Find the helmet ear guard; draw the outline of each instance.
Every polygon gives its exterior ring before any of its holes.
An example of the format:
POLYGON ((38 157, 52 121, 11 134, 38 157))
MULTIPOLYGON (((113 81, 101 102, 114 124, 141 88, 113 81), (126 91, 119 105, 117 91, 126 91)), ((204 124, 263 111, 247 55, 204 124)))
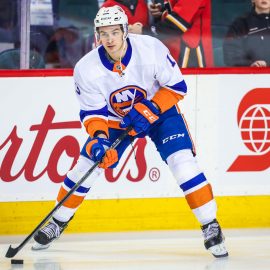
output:
POLYGON ((128 34, 128 24, 124 24, 122 25, 123 29, 123 34, 124 32, 123 36, 123 40, 125 40, 127 38, 128 34))
POLYGON ((100 36, 97 28, 95 27, 94 32, 96 44, 97 43, 100 41, 100 36))

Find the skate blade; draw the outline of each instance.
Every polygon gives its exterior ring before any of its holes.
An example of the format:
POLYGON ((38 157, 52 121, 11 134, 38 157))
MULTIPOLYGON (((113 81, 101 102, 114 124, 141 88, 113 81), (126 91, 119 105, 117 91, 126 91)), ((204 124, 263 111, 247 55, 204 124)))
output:
POLYGON ((48 248, 50 245, 51 244, 43 245, 36 242, 34 242, 33 246, 30 248, 34 251, 43 250, 48 248))
POLYGON ((211 247, 209 249, 213 255, 214 257, 218 258, 227 257, 228 255, 228 253, 225 246, 223 242, 219 244, 211 247))

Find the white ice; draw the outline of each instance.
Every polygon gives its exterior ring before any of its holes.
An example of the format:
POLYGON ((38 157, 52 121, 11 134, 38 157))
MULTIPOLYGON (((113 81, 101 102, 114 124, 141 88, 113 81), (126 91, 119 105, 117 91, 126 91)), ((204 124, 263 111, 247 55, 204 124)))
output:
POLYGON ((242 229, 240 230, 224 230, 229 257, 225 259, 216 259, 204 249, 203 243, 203 239, 199 230, 193 231, 155 231, 141 232, 107 233, 73 234, 65 234, 47 250, 39 251, 31 251, 31 242, 24 247, 13 259, 24 259, 24 265, 11 265, 10 260, 4 257, 10 243, 14 248, 23 241, 26 235, 20 236, 0 236, 0 270, 7 270, 15 269, 32 270, 114 270, 189 270, 270 270, 270 229, 242 229))

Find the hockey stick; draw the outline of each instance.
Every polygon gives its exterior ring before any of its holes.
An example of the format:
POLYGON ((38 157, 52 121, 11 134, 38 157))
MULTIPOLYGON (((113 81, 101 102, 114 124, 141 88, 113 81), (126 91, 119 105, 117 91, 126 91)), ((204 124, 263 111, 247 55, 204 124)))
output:
MULTIPOLYGON (((98 166, 99 162, 97 161, 73 187, 65 196, 51 211, 40 223, 32 232, 32 233, 28 235, 25 239, 18 247, 14 248, 11 247, 11 244, 9 247, 5 256, 5 257, 10 258, 14 257, 25 245, 35 234, 52 216, 64 203, 76 190, 91 174, 96 168, 98 166)), ((128 133, 132 128, 129 127, 117 138, 111 146, 110 149, 115 149, 128 135, 128 133)))

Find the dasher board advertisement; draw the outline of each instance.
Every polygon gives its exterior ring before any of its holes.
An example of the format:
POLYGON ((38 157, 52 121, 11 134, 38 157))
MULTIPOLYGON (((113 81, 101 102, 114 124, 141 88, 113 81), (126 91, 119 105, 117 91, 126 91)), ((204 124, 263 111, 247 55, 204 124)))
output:
MULTIPOLYGON (((75 163, 87 135, 79 121, 79 105, 75 97, 73 80, 71 76, 59 77, 20 77, 0 78, 1 88, 0 93, 1 97, 0 116, 1 127, 0 136, 0 201, 27 201, 54 200, 66 173, 75 163)), ((270 194, 269 171, 269 153, 270 97, 269 74, 248 74, 236 75, 232 74, 210 75, 184 75, 189 91, 187 97, 179 104, 187 120, 193 140, 197 148, 197 157, 200 164, 213 187, 215 195, 223 196, 228 195, 261 195, 270 194)), ((174 197, 183 196, 166 164, 162 161, 152 142, 148 139, 141 139, 135 141, 127 150, 116 169, 106 171, 95 184, 89 193, 88 198, 102 199, 107 198, 133 198, 174 197)))

